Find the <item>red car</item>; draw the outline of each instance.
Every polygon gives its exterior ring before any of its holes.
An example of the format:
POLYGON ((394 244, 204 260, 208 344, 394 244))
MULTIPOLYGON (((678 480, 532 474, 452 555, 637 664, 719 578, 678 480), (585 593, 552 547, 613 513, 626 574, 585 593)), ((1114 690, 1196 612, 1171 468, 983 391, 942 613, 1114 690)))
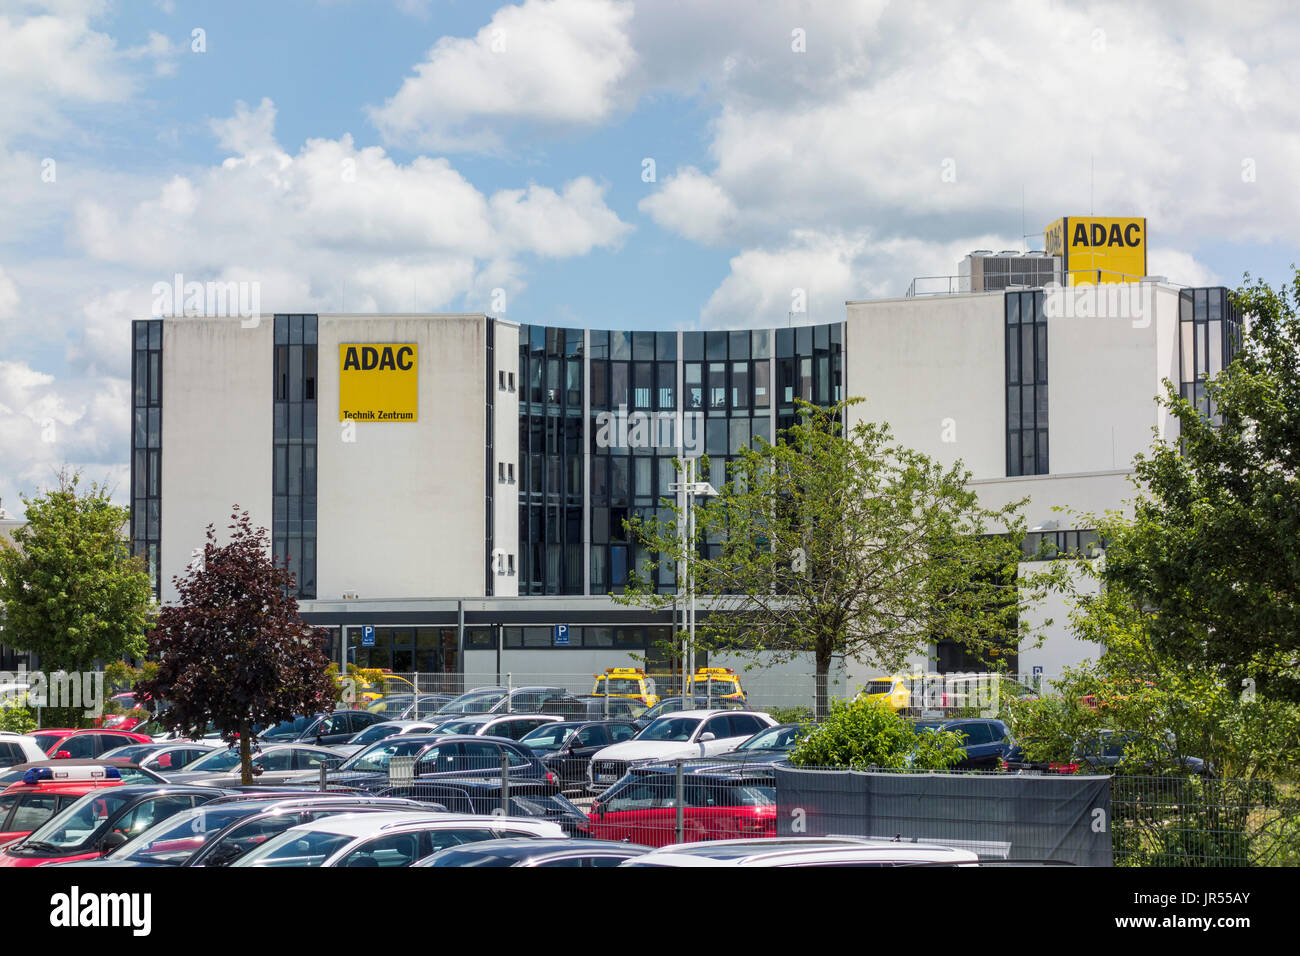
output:
POLYGON ((96 720, 96 726, 106 729, 129 730, 148 719, 150 715, 147 709, 137 702, 133 691, 115 695, 109 699, 109 703, 115 703, 127 709, 124 713, 104 714, 96 720))
POLYGON ((95 758, 111 750, 132 744, 153 742, 149 736, 126 731, 95 728, 91 729, 40 729, 31 734, 50 758, 95 758))
POLYGON ((7 787, 0 795, 0 847, 26 836, 79 798, 94 790, 122 786, 122 781, 116 767, 73 766, 65 768, 38 768, 27 771, 22 780, 7 787))
MULTIPOLYGON (((686 771, 684 786, 684 842, 776 836, 775 784, 771 774, 751 769, 730 769, 716 765, 686 771)), ((592 839, 625 841, 659 848, 676 842, 676 780, 672 767, 634 768, 593 802, 589 816, 592 839)))

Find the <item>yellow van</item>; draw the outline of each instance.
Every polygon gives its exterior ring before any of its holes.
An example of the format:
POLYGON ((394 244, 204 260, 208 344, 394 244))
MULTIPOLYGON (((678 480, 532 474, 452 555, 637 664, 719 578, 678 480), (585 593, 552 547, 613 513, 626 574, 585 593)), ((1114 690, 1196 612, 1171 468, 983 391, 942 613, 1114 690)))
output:
POLYGON ((721 700, 746 701, 746 696, 739 679, 732 668, 698 668, 693 678, 687 678, 687 687, 685 693, 697 695, 705 695, 721 700))
POLYGON ((604 674, 593 675, 595 682, 591 696, 602 697, 607 696, 629 698, 639 700, 649 708, 658 703, 660 699, 655 692, 654 682, 641 668, 607 668, 604 674))

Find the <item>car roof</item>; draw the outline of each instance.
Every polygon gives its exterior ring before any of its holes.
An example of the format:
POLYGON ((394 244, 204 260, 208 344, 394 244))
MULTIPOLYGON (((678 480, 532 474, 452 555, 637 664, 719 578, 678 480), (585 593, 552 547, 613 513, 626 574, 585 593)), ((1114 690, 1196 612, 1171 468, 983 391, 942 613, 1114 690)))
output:
POLYGON ((720 708, 712 709, 697 709, 677 711, 671 714, 671 718, 692 717, 697 717, 701 718, 725 713, 729 715, 750 714, 765 717, 771 717, 767 714, 759 711, 720 708))
POLYGON ((306 831, 321 831, 357 838, 375 835, 379 832, 411 827, 418 828, 427 826, 435 828, 454 827, 470 823, 491 824, 506 822, 534 826, 539 822, 536 818, 525 818, 494 815, 449 814, 430 809, 426 811, 400 811, 372 813, 342 814, 293 827, 285 832, 306 831))
POLYGON ((714 841, 675 845, 656 850, 643 861, 650 862, 670 859, 683 865, 705 865, 709 862, 722 862, 734 865, 796 865, 802 862, 871 862, 875 860, 924 863, 942 862, 963 863, 978 863, 978 857, 972 851, 933 844, 923 844, 844 837, 826 838, 776 838, 756 840, 714 841))
POLYGON ((648 852, 651 848, 636 844, 619 841, 588 839, 574 839, 569 837, 539 838, 529 838, 511 837, 459 845, 448 848, 465 852, 516 856, 521 859, 544 856, 580 854, 594 850, 622 850, 638 854, 648 852))

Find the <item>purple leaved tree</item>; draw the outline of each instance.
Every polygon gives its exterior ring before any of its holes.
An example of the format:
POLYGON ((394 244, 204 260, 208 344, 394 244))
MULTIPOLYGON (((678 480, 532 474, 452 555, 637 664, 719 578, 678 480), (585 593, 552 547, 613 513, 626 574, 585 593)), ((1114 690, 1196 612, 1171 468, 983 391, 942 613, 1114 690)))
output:
POLYGON ((293 575, 270 557, 266 529, 252 527, 248 513, 234 506, 229 542, 219 546, 213 525, 208 525, 202 562, 193 562, 184 574, 172 577, 180 600, 163 608, 149 637, 149 655, 160 662, 157 675, 136 688, 169 705, 161 717, 163 724, 188 736, 201 736, 213 724, 225 741, 239 743, 243 784, 253 782, 251 761, 254 730, 295 717, 331 708, 337 691, 316 631, 300 619, 293 575))

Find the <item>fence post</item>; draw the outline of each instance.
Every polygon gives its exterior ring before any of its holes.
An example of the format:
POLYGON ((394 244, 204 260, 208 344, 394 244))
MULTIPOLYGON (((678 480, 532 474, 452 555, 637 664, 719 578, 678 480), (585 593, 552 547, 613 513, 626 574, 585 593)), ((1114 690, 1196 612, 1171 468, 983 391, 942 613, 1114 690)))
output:
POLYGON ((675 832, 676 838, 675 842, 679 844, 684 842, 684 764, 682 759, 678 758, 675 762, 675 792, 676 796, 675 803, 675 832))
POLYGON ((503 816, 509 816, 509 811, 510 783, 508 773, 508 757, 507 752, 503 749, 501 753, 501 808, 503 816))
POLYGON ((319 768, 319 789, 323 792, 327 791, 327 763, 322 762, 319 768))
POLYGON ((506 701, 506 714, 512 713, 512 702, 511 697, 513 688, 512 673, 508 672, 506 675, 506 686, 507 690, 506 701))

